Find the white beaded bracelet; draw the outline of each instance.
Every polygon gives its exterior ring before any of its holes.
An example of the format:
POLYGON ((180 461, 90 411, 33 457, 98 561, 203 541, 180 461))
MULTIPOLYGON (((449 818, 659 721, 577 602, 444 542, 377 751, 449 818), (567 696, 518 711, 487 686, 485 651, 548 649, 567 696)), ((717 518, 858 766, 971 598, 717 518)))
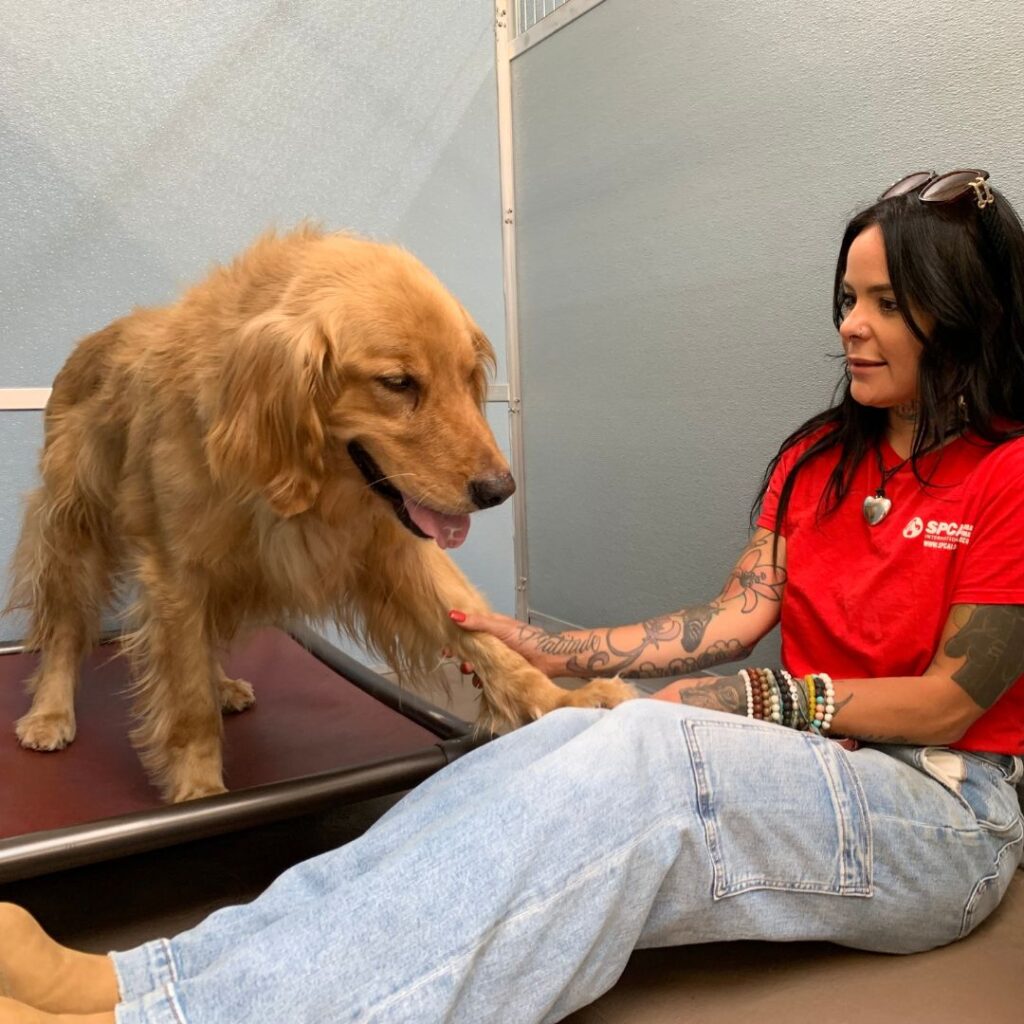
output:
POLYGON ((745 669, 741 669, 738 674, 744 684, 746 697, 746 717, 753 719, 753 701, 752 686, 749 674, 745 669))

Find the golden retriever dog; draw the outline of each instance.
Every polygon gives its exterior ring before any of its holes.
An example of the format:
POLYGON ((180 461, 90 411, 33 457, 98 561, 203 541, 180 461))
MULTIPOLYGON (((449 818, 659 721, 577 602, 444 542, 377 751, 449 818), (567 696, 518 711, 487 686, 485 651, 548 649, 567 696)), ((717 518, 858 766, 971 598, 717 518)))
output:
POLYGON ((140 308, 79 342, 58 375, 46 411, 40 487, 30 494, 13 563, 10 607, 30 610, 29 648, 41 650, 30 711, 15 726, 22 745, 57 751, 75 736, 74 694, 81 658, 97 638, 103 609, 122 581, 135 592, 126 641, 132 658, 136 725, 132 738, 151 777, 165 799, 176 802, 223 792, 221 711, 245 709, 255 699, 248 682, 226 678, 218 655, 245 626, 301 619, 337 622, 411 680, 435 667, 443 647, 474 664, 483 680, 482 717, 488 723, 515 726, 562 705, 612 706, 635 694, 620 680, 595 680, 576 691, 563 690, 496 639, 460 630, 447 618, 449 609, 485 609, 486 603, 443 551, 464 541, 472 512, 504 502, 516 486, 483 416, 492 347, 465 310, 423 265, 401 248, 303 227, 280 237, 271 233, 164 308, 140 308))

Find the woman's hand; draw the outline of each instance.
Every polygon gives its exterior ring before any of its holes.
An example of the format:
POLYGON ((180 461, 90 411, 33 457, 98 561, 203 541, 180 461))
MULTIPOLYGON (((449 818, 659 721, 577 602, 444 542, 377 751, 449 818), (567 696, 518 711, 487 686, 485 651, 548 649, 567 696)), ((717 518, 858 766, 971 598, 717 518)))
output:
MULTIPOLYGON (((469 612, 453 609, 448 615, 455 624, 466 631, 487 633, 499 640, 536 668, 550 676, 558 673, 555 660, 541 650, 540 644, 549 635, 543 630, 511 617, 492 612, 484 613, 469 612)), ((479 688, 482 684, 471 663, 462 661, 459 668, 464 674, 472 674, 473 685, 479 688)))

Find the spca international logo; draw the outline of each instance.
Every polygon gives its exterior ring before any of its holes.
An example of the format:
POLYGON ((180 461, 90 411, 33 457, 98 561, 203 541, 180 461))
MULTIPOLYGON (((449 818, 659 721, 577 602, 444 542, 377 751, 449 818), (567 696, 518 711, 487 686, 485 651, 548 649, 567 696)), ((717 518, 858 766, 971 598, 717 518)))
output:
POLYGON ((924 521, 919 517, 913 517, 907 524, 902 531, 905 538, 909 539, 913 539, 921 535, 924 530, 924 521))
POLYGON ((924 535, 922 543, 925 548, 953 551, 960 547, 969 544, 973 530, 973 524, 930 520, 925 523, 921 517, 914 517, 907 523, 902 532, 904 538, 912 540, 924 535))

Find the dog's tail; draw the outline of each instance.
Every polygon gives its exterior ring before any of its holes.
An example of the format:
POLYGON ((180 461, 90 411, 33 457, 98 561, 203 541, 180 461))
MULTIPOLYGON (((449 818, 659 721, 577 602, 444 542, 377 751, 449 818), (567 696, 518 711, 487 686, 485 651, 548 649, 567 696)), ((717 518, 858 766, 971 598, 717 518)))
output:
POLYGON ((28 621, 21 624, 28 650, 46 646, 56 631, 76 636, 76 642, 87 646, 98 635, 101 612, 110 590, 113 563, 111 510, 124 455, 124 430, 97 428, 106 404, 100 392, 103 357, 117 329, 110 327, 82 342, 57 376, 45 416, 45 441, 40 463, 41 485, 26 495, 21 529, 10 566, 9 587, 2 614, 26 614, 28 621))

